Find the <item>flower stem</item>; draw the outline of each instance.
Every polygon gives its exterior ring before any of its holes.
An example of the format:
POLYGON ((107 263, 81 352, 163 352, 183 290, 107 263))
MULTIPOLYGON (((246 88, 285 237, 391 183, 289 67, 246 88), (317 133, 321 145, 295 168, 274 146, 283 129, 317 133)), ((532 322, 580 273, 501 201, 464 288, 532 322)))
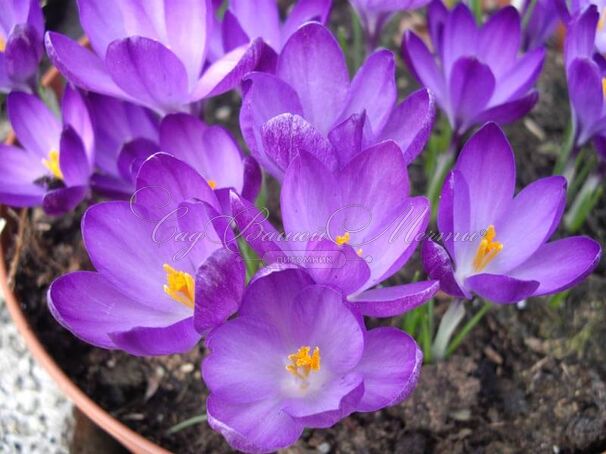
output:
POLYGON ((421 323, 420 342, 423 350, 425 362, 430 363, 432 359, 432 345, 431 340, 433 333, 433 316, 434 300, 432 299, 426 304, 422 308, 423 313, 422 314, 421 323))
POLYGON ((593 208, 599 200, 603 193, 603 188, 600 184, 600 177, 595 172, 588 177, 576 196, 570 208, 564 218, 564 223, 567 230, 571 233, 577 232, 582 226, 593 208))
POLYGON ((439 327, 431 348, 431 357, 436 360, 442 360, 446 358, 447 354, 447 348, 450 340, 456 328, 464 317, 465 313, 465 308, 462 300, 457 300, 450 304, 447 310, 442 317, 439 327))
POLYGON ((198 415, 183 421, 169 428, 165 433, 167 435, 172 435, 197 424, 207 421, 207 414, 201 414, 203 415, 198 415))
POLYGON ((428 183, 427 196, 431 203, 432 209, 432 220, 435 220, 438 202, 440 193, 447 174, 451 169, 455 161, 458 148, 459 139, 457 134, 453 133, 448 149, 444 153, 438 154, 435 167, 432 172, 428 183))
POLYGON ((476 313, 463 327, 459 333, 455 337, 449 345, 446 352, 446 357, 447 357, 454 353, 459 346, 465 338, 472 330, 482 319, 486 314, 492 307, 492 303, 485 302, 483 306, 476 313))
POLYGON ((572 121, 570 121, 567 126, 565 132, 564 141, 557 160, 553 170, 553 175, 562 175, 567 165, 569 158, 574 154, 576 146, 575 143, 576 140, 574 128, 572 121))

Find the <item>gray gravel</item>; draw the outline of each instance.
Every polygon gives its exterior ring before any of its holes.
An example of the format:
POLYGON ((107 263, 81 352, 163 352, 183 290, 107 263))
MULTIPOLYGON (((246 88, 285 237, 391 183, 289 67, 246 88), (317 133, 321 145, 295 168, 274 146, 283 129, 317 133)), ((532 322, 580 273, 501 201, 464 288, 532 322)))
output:
POLYGON ((74 425, 72 405, 61 392, 48 374, 36 363, 24 343, 11 319, 0 292, 0 453, 68 453, 74 425))

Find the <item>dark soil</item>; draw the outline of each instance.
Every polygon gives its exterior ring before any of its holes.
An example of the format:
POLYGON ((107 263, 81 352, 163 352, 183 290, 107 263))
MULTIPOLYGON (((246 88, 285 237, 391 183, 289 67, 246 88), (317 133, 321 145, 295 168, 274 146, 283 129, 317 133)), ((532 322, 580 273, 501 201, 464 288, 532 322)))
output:
MULTIPOLYGON (((603 452, 606 447, 606 278, 603 262, 596 273, 571 293, 562 308, 551 309, 544 298, 529 300, 524 310, 513 306, 495 307, 465 341, 457 353, 446 362, 424 366, 418 388, 406 402, 376 413, 353 415, 329 430, 309 430, 289 452, 424 453, 492 452, 515 453, 603 452)), ((14 291, 33 328, 49 351, 69 376, 93 399, 128 426, 169 450, 181 453, 230 452, 228 445, 203 422, 172 434, 166 432, 176 424, 203 413, 206 390, 200 379, 199 365, 204 354, 202 346, 189 354, 157 358, 135 358, 122 353, 93 348, 79 341, 55 323, 46 306, 46 288, 56 276, 77 269, 91 269, 80 238, 79 223, 82 211, 59 219, 51 219, 36 210, 27 214, 22 246, 18 252, 14 291)), ((518 158, 518 182, 521 187, 537 178, 549 175, 560 143, 568 110, 561 58, 551 51, 540 87, 542 101, 527 119, 506 129, 518 158)), ((606 204, 603 197, 584 228, 584 233, 604 242, 606 235, 606 204)), ((14 258, 16 230, 16 225, 4 237, 7 262, 14 258)), ((411 168, 412 182, 422 189, 424 183, 420 164, 411 168)), ((407 280, 419 263, 412 263, 391 282, 407 280)), ((442 313, 447 303, 446 299, 436 305, 436 312, 442 313)), ((409 82, 403 82, 403 92, 413 88, 409 82)))

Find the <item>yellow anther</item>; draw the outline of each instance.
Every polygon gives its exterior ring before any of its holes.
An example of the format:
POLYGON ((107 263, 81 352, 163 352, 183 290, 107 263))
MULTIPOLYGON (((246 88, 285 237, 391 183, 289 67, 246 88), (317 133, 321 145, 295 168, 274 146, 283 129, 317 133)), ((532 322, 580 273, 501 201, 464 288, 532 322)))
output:
POLYGON ((603 8, 601 12, 597 27, 597 29, 598 31, 602 31, 604 28, 606 24, 606 8, 603 8))
POLYGON ((214 180, 208 180, 208 184, 212 190, 216 189, 217 185, 216 181, 214 180))
POLYGON ((606 78, 604 78, 602 79, 602 83, 603 95, 606 100, 606 78))
POLYGON ((167 275, 167 285, 163 285, 164 292, 174 300, 190 308, 194 309, 195 282, 192 276, 185 272, 176 270, 167 264, 163 264, 163 268, 167 275))
POLYGON ((64 179, 59 163, 59 151, 55 150, 51 150, 48 155, 48 159, 43 159, 42 162, 45 167, 51 172, 54 177, 60 180, 64 179))
POLYGON ((362 256, 363 252, 363 250, 364 249, 360 248, 356 251, 358 256, 362 256))
POLYGON ((6 48, 6 41, 2 38, 0 36, 0 52, 4 52, 6 48))
POLYGON ((489 225, 479 245, 473 262, 474 270, 477 272, 484 270, 489 263, 500 253, 503 248, 503 244, 495 240, 496 236, 496 231, 493 225, 489 225))
POLYGON ((350 240, 350 233, 348 232, 346 232, 342 235, 337 235, 336 238, 335 243, 340 246, 345 245, 343 244, 348 244, 350 240))
POLYGON ((295 376, 303 380, 305 380, 309 375, 311 371, 320 371, 320 351, 319 347, 315 347, 312 354, 310 354, 311 350, 309 346, 301 346, 296 353, 288 355, 288 360, 292 363, 286 366, 286 370, 295 376))

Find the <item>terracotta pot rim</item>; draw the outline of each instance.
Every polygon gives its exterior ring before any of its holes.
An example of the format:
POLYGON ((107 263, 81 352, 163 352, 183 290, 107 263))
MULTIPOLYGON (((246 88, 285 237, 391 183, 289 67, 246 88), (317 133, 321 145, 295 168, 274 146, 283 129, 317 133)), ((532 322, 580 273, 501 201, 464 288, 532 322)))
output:
MULTIPOLYGON (((76 406, 81 411, 96 424, 112 436, 128 449, 136 453, 165 454, 170 452, 148 440, 119 421, 96 403, 77 386, 62 370, 53 358, 48 353, 31 328, 25 316, 17 299, 8 284, 7 267, 4 258, 4 251, 0 241, 0 287, 5 298, 6 304, 12 319, 30 351, 39 364, 47 371, 59 387, 76 406)), ((42 82, 43 86, 52 86, 59 81, 60 75, 56 68, 51 68, 43 77, 42 82)), ((7 139, 7 143, 15 142, 12 132, 7 139)), ((80 43, 86 45, 86 38, 81 38, 80 43)))

